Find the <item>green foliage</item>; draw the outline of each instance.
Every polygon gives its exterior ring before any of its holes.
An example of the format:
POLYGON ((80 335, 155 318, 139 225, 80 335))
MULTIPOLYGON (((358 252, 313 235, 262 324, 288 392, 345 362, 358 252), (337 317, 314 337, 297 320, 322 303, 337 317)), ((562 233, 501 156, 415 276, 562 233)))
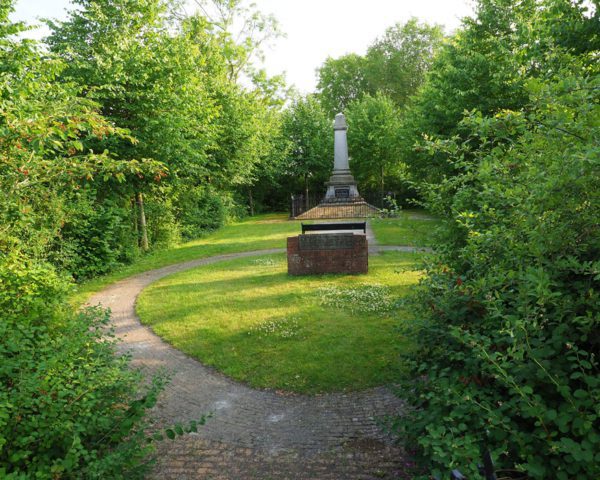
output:
POLYGON ((63 302, 68 285, 49 265, 33 261, 18 253, 0 255, 0 307, 4 315, 0 326, 0 460, 0 476, 7 479, 28 478, 50 479, 61 478, 141 478, 146 469, 149 448, 145 440, 144 414, 155 402, 163 381, 157 378, 151 385, 144 387, 140 374, 128 368, 128 357, 115 355, 115 342, 106 336, 107 311, 92 308, 74 315, 63 302))
POLYGON ((250 31, 239 32, 244 39, 237 43, 230 30, 237 24, 239 17, 250 13, 238 1, 218 5, 219 17, 211 20, 197 15, 183 16, 173 10, 179 7, 164 1, 80 0, 65 22, 49 22, 52 29, 48 42, 53 52, 69 62, 60 78, 85 86, 87 95, 98 103, 104 116, 115 124, 128 129, 138 141, 134 144, 112 139, 100 143, 126 161, 135 158, 152 158, 168 166, 168 174, 152 175, 141 174, 118 192, 125 206, 139 192, 144 192, 145 204, 136 201, 131 238, 145 250, 145 237, 154 248, 176 243, 178 234, 199 236, 202 228, 212 229, 222 224, 228 213, 229 206, 221 208, 218 204, 226 205, 246 194, 268 168, 277 128, 280 79, 270 79, 262 72, 254 70, 250 58, 260 50, 260 42, 276 34, 275 23, 255 12, 245 20, 250 31), (244 89, 235 82, 242 73, 251 78, 255 85, 253 90, 244 89), (210 204, 212 219, 197 210, 202 203, 210 204), (199 203, 194 201, 195 192, 210 192, 199 203), (141 219, 142 209, 147 223, 147 232, 141 219))
POLYGON ((352 102, 360 101, 365 94, 373 96, 380 93, 390 98, 397 107, 404 108, 409 102, 410 97, 416 93, 423 82, 425 76, 442 41, 443 35, 441 27, 422 24, 413 18, 403 24, 397 24, 387 29, 382 37, 376 40, 369 48, 366 55, 349 54, 336 59, 328 58, 318 71, 318 80, 317 89, 319 99, 328 115, 332 118, 338 113, 345 112, 352 102))
MULTIPOLYGON (((598 281, 600 233, 597 222, 600 217, 599 70, 586 53, 575 56, 557 48, 542 60, 561 68, 544 80, 533 78, 521 82, 529 103, 524 111, 507 110, 490 117, 474 112, 458 125, 469 136, 430 144, 432 151, 448 155, 457 174, 428 189, 428 206, 449 218, 446 238, 439 245, 417 298, 420 319, 413 332, 419 343, 419 355, 411 362, 415 381, 406 389, 413 411, 396 426, 415 443, 436 472, 458 467, 468 476, 475 475, 482 442, 489 448, 499 468, 523 470, 532 479, 594 479, 600 476, 600 434, 598 427, 600 392, 597 331, 600 319, 598 281)), ((534 26, 545 43, 552 39, 543 21, 534 26)))
POLYGON ((554 75, 561 67, 561 62, 554 52, 564 48, 577 54, 598 51, 598 11, 593 15, 587 13, 583 2, 573 2, 566 0, 550 0, 539 3, 533 0, 480 0, 476 6, 476 19, 464 19, 462 28, 441 47, 433 62, 422 87, 405 113, 400 135, 403 140, 402 156, 417 181, 438 182, 443 178, 458 173, 454 163, 449 160, 453 153, 440 149, 433 151, 427 148, 427 142, 432 139, 447 140, 457 135, 464 141, 469 137, 471 131, 460 123, 465 112, 477 111, 488 117, 505 110, 519 111, 526 108, 529 100, 525 87, 529 78, 544 78, 548 73, 554 75))
MULTIPOLYGON (((54 259, 61 267, 71 268, 76 276, 85 276, 93 273, 104 264, 111 265, 128 255, 128 243, 117 244, 124 237, 109 238, 122 228, 122 213, 114 211, 119 201, 115 193, 135 178, 165 174, 162 166, 154 161, 133 159, 124 162, 100 147, 99 142, 117 141, 132 145, 134 141, 125 130, 117 128, 99 114, 97 104, 80 96, 80 87, 57 80, 66 65, 52 56, 47 56, 32 42, 3 38, 0 53, 3 69, 0 79, 0 186, 5 197, 0 204, 0 250, 19 248, 33 256, 54 259), (93 262, 88 272, 77 257, 78 249, 93 262), (86 219, 97 218, 99 224, 91 228, 86 219)), ((3 28, 9 28, 11 24, 6 22, 3 28)))
POLYGON ((371 92, 377 92, 387 95, 397 106, 402 107, 408 104, 411 97, 419 90, 443 40, 443 31, 441 26, 421 23, 415 18, 411 18, 404 24, 397 24, 387 29, 382 37, 376 40, 369 48, 365 58, 367 65, 365 73, 371 92))
POLYGON ((129 204, 125 204, 118 198, 110 197, 98 203, 95 192, 89 188, 83 188, 71 197, 65 207, 65 214, 60 233, 54 241, 48 254, 48 258, 52 263, 72 275, 77 281, 108 273, 119 265, 133 261, 139 254, 136 244, 131 242, 132 232, 129 204))
POLYGON ((359 100, 365 93, 369 91, 365 77, 366 63, 365 59, 359 55, 355 54, 349 54, 336 59, 332 58, 328 58, 318 70, 318 82, 317 87, 319 94, 319 100, 329 117, 333 118, 336 114, 345 112, 347 107, 354 101, 359 100))
POLYGON ((227 212, 222 196, 209 187, 204 189, 198 188, 180 196, 178 204, 180 212, 180 216, 185 226, 183 232, 184 238, 196 238, 202 233, 218 229, 225 223, 227 212))
POLYGON ((285 193, 303 191, 307 195, 314 190, 318 191, 322 190, 325 182, 330 174, 333 154, 333 133, 332 124, 314 95, 303 98, 296 99, 292 105, 283 113, 280 143, 279 147, 283 154, 284 158, 282 167, 283 175, 282 183, 286 186, 285 193))
POLYGON ((351 166, 353 174, 359 185, 359 189, 363 194, 374 193, 382 200, 388 191, 398 192, 403 199, 410 195, 411 191, 405 180, 406 169, 400 157, 400 142, 398 137, 400 117, 400 113, 391 98, 379 93, 374 96, 366 95, 359 101, 351 103, 347 110, 348 126, 348 143, 351 154, 351 166))

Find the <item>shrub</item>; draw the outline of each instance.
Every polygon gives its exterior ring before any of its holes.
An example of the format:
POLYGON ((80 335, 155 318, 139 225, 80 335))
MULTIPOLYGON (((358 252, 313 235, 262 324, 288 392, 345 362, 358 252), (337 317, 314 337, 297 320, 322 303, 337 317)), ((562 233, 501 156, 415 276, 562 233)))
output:
POLYGON ((143 386, 141 374, 128 368, 128 356, 115 356, 115 341, 106 336, 107 311, 95 308, 74 314, 63 301, 69 286, 49 265, 33 262, 16 253, 0 256, 0 310, 4 314, 0 323, 0 477, 10 479, 108 478, 119 479, 141 478, 146 470, 149 445, 145 440, 144 413, 154 405, 163 380, 157 378, 148 386, 143 386))
POLYGON ((178 207, 180 214, 179 216, 182 227, 182 233, 185 238, 195 238, 206 232, 217 229, 223 225, 227 218, 227 210, 222 195, 210 188, 203 188, 197 187, 179 195, 178 207))
POLYGON ((504 112, 488 119, 474 113, 463 122, 481 147, 468 153, 477 163, 463 162, 466 144, 436 144, 433 149, 445 148, 452 152, 459 175, 429 190, 429 207, 439 214, 449 216, 447 238, 441 242, 415 301, 421 317, 413 332, 421 348, 416 359, 410 359, 415 380, 404 387, 413 409, 406 418, 399 419, 395 427, 413 443, 437 474, 458 467, 468 476, 476 477, 481 445, 489 448, 499 467, 525 471, 530 479, 600 479, 600 395, 598 323, 600 316, 600 227, 600 166, 598 162, 598 76, 585 78, 563 70, 559 82, 530 81, 528 88, 532 102, 530 113, 504 112))
POLYGON ((109 198, 99 201, 91 188, 86 188, 80 193, 72 196, 65 207, 66 211, 62 225, 48 254, 48 259, 55 265, 68 272, 78 281, 105 274, 122 264, 131 262, 138 254, 137 241, 133 227, 130 208, 125 199, 109 198))

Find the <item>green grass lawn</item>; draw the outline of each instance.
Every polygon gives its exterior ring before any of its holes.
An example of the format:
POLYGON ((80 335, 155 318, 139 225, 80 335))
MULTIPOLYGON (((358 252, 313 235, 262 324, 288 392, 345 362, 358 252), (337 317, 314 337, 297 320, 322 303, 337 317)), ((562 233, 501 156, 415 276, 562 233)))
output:
POLYGON ((267 214, 259 215, 230 224, 214 232, 195 240, 181 244, 167 250, 161 250, 143 257, 134 263, 123 267, 108 275, 97 278, 77 286, 71 302, 75 305, 79 305, 83 303, 94 293, 110 284, 133 275, 165 266, 199 258, 231 253, 274 248, 285 248, 287 236, 299 233, 301 222, 289 220, 287 214, 267 214))
MULTIPOLYGON (((187 242, 166 250, 161 250, 143 257, 134 263, 123 267, 108 275, 97 278, 77 286, 71 300, 74 305, 81 305, 94 293, 110 284, 133 275, 161 267, 194 259, 230 253, 275 248, 285 248, 287 236, 300 233, 300 221, 289 221, 287 214, 266 214, 252 217, 233 223, 193 241, 187 242)), ((425 214, 421 211, 403 211, 400 217, 391 219, 370 219, 377 240, 380 245, 407 245, 426 246, 432 230, 440 222, 421 219, 425 214)))
POLYGON ((379 245, 429 246, 435 229, 440 226, 441 222, 437 219, 428 215, 423 210, 402 210, 398 217, 394 218, 375 218, 371 219, 371 225, 376 239, 379 245))
POLYGON ((389 252, 370 258, 370 273, 362 276, 334 275, 302 277, 287 276, 285 256, 281 254, 233 260, 194 269, 164 278, 145 289, 138 299, 137 308, 142 321, 173 346, 232 377, 255 387, 266 387, 306 393, 357 390, 393 382, 403 372, 397 353, 410 350, 411 344, 397 332, 397 325, 410 317, 396 303, 418 279, 421 273, 415 270, 420 257, 418 254, 389 252))

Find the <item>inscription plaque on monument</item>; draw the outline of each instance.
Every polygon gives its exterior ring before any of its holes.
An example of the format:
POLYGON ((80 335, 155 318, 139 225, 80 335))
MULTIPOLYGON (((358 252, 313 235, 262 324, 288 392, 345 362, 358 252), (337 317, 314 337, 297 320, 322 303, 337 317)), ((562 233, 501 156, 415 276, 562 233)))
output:
POLYGON ((348 188, 336 188, 335 191, 335 198, 349 198, 350 196, 350 189, 348 188))
POLYGON ((337 233, 335 234, 327 234, 299 235, 299 250, 303 251, 320 250, 329 250, 352 249, 354 245, 354 235, 351 233, 337 233))

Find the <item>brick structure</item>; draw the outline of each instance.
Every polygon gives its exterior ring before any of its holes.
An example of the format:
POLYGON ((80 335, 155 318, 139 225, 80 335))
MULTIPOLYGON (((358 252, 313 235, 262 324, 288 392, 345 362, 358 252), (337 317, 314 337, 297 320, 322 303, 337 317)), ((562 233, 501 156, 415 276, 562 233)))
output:
POLYGON ((333 273, 356 274, 368 274, 368 244, 366 236, 349 233, 331 233, 327 234, 318 234, 300 235, 287 238, 287 246, 288 274, 293 275, 307 275, 333 273))

